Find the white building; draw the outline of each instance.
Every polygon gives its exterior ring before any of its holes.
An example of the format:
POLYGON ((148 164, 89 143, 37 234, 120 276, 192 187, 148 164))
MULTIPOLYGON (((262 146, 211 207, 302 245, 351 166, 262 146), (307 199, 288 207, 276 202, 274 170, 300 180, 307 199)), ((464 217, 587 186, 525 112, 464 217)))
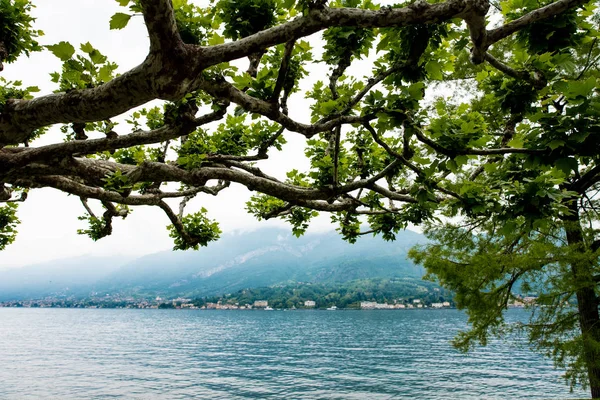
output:
POLYGON ((316 302, 311 300, 308 300, 304 302, 304 306, 307 307, 314 307, 316 306, 316 302))
POLYGON ((264 300, 258 300, 254 301, 254 307, 268 307, 268 301, 264 300))
POLYGON ((376 308, 377 304, 376 302, 366 301, 361 301, 361 309, 372 309, 376 308))

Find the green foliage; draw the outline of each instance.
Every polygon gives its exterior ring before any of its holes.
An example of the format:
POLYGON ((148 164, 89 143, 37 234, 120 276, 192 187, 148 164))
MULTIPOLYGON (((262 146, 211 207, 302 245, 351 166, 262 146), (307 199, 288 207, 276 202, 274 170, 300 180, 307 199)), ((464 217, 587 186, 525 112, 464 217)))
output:
MULTIPOLYGON (((293 206, 278 198, 271 196, 259 194, 251 197, 246 204, 247 211, 255 216, 259 220, 267 219, 275 217, 279 217, 289 223, 292 227, 292 232, 294 236, 299 237, 303 235, 309 227, 309 223, 312 218, 318 216, 318 212, 304 207, 293 206)), ((296 170, 288 173, 289 181, 301 185, 308 185, 304 174, 298 174, 296 170)))
POLYGON ((313 210, 301 207, 294 207, 286 217, 286 219, 292 226, 292 232, 294 236, 299 237, 305 233, 309 226, 309 220, 317 216, 318 216, 318 212, 313 210))
POLYGON ((173 4, 177 26, 180 36, 184 43, 197 45, 204 44, 218 44, 220 36, 215 32, 209 39, 209 33, 213 27, 213 17, 211 9, 203 9, 193 4, 191 4, 186 0, 174 0, 173 4))
POLYGON ((128 23, 131 17, 131 15, 123 13, 116 13, 111 17, 110 22, 110 29, 123 29, 128 23))
MULTIPOLYGON (((332 65, 337 65, 341 63, 349 64, 352 57, 360 58, 367 57, 372 46, 375 36, 375 30, 355 27, 333 27, 326 30, 323 34, 323 38, 325 42, 323 57, 323 61, 332 65)), ((337 5, 343 7, 359 7, 360 1, 354 0, 343 0, 337 5)), ((372 3, 367 2, 367 6, 372 3)))
POLYGON ((126 194, 132 190, 133 186, 130 182, 127 176, 122 174, 121 170, 117 170, 113 173, 109 174, 103 179, 104 183, 104 189, 114 191, 122 194, 126 194))
POLYGON ((559 366, 568 369, 567 375, 573 385, 576 381, 585 384, 586 366, 582 361, 583 357, 582 335, 578 332, 578 316, 576 292, 585 281, 573 279, 570 270, 572 264, 588 264, 592 270, 591 274, 598 273, 598 254, 590 250, 581 252, 578 246, 565 244, 566 237, 560 226, 548 226, 532 231, 522 228, 522 218, 505 222, 494 220, 478 220, 477 225, 463 226, 452 224, 440 226, 429 226, 426 233, 432 243, 411 250, 410 256, 415 262, 424 265, 429 274, 454 293, 457 307, 467 309, 471 329, 460 334, 455 341, 455 345, 462 350, 468 350, 478 343, 485 345, 490 336, 501 336, 508 331, 517 330, 527 334, 534 347, 552 357, 559 366), (506 325, 503 312, 509 304, 528 294, 537 296, 529 324, 506 325))
POLYGON ((382 38, 376 47, 377 51, 385 51, 385 54, 375 66, 380 68, 384 63, 388 65, 403 64, 410 60, 414 62, 398 72, 390 75, 386 82, 399 86, 404 82, 418 82, 429 76, 432 79, 442 79, 442 69, 447 67, 436 60, 426 63, 413 63, 419 61, 426 49, 437 50, 450 32, 448 25, 442 24, 416 24, 398 28, 386 28, 381 30, 382 38))
POLYGON ((0 207, 0 250, 4 250, 9 244, 13 243, 16 238, 17 231, 16 228, 20 222, 16 214, 18 206, 16 203, 7 203, 0 207))
POLYGON ((35 20, 30 14, 34 6, 29 0, 0 0, 0 42, 4 47, 7 54, 3 57, 5 62, 12 63, 22 54, 29 55, 30 52, 41 51, 42 49, 37 40, 38 36, 43 36, 43 31, 32 29, 32 25, 35 20))
POLYGON ((32 93, 39 92, 39 88, 35 86, 23 87, 22 81, 8 81, 2 77, 0 77, 0 113, 5 108, 6 102, 10 99, 29 99, 33 98, 32 93))
MULTIPOLYGON (((210 36, 209 31, 219 26, 213 23, 214 13, 210 8, 201 8, 192 3, 187 0, 174 0, 172 1, 176 23, 181 38, 184 43, 198 45, 211 44, 217 44, 219 36, 216 32, 210 36)), ((139 0, 117 0, 118 4, 124 7, 128 7, 132 14, 128 14, 120 12, 114 14, 110 20, 110 29, 115 29, 119 30, 125 28, 129 22, 131 18, 142 11, 139 0)))
POLYGON ((191 249, 198 250, 199 246, 207 246, 209 242, 214 241, 219 239, 221 232, 218 222, 211 220, 206 216, 207 210, 203 207, 199 212, 186 215, 181 218, 181 223, 186 233, 192 241, 190 242, 184 238, 174 225, 170 225, 166 228, 169 230, 169 236, 174 239, 174 244, 173 250, 186 250, 191 249))
POLYGON ((383 239, 387 241, 392 241, 396 239, 395 234, 407 227, 406 219, 400 214, 392 214, 387 213, 383 214, 379 214, 369 215, 368 222, 373 231, 374 235, 381 234, 383 239))
POLYGON ((133 14, 127 14, 120 12, 114 14, 110 19, 109 26, 111 30, 117 29, 121 29, 125 28, 135 13, 140 13, 142 10, 139 0, 116 0, 119 5, 123 7, 128 7, 133 14))
MULTIPOLYGON (((33 98, 33 93, 39 92, 41 90, 36 86, 23 87, 23 83, 20 81, 8 81, 2 77, 0 77, 0 113, 3 111, 10 99, 29 99, 33 98)), ((32 141, 45 133, 47 129, 45 128, 40 128, 33 131, 26 139, 26 141, 32 141)))
POLYGON ((246 37, 273 26, 277 20, 278 8, 277 0, 242 0, 238 1, 228 0, 220 0, 217 4, 219 11, 219 16, 225 25, 224 32, 225 37, 236 40, 246 37))
POLYGON ((134 165, 138 165, 142 163, 149 158, 146 153, 146 149, 142 146, 133 147, 116 150, 112 157, 118 162, 124 164, 134 165))
POLYGON ((80 235, 86 235, 92 239, 93 241, 97 241, 107 235, 107 227, 106 223, 103 219, 92 216, 86 213, 86 214, 77 218, 81 221, 85 221, 89 224, 87 229, 78 229, 77 232, 80 235))
MULTIPOLYGON (((245 73, 241 75, 234 75, 232 78, 236 87, 243 90, 246 89, 248 94, 264 100, 269 100, 272 98, 284 52, 284 45, 279 45, 268 51, 261 59, 263 66, 258 72, 256 78, 251 77, 245 73)), ((300 80, 308 74, 303 65, 312 60, 311 48, 308 42, 304 41, 299 41, 295 44, 291 57, 288 62, 288 67, 282 88, 283 93, 287 95, 298 91, 299 89, 297 85, 300 80)))
POLYGON ((96 87, 113 79, 118 65, 108 61, 106 57, 96 49, 88 42, 81 45, 79 50, 86 55, 77 55, 73 58, 75 54, 75 49, 70 43, 62 41, 57 44, 46 46, 51 52, 63 62, 61 73, 55 72, 50 74, 52 82, 60 84, 58 91, 64 92, 79 89, 96 87))
POLYGON ((531 84, 522 80, 518 80, 511 78, 504 77, 501 75, 497 74, 491 76, 484 84, 484 90, 493 92, 503 111, 509 111, 514 114, 518 114, 529 111, 533 108, 533 104, 537 99, 537 92, 531 84))
POLYGON ((208 303, 237 304, 241 305, 252 304, 257 300, 267 300, 269 305, 274 308, 305 308, 304 302, 308 300, 316 301, 315 308, 326 308, 334 305, 341 309, 359 309, 361 301, 373 301, 391 304, 395 302, 412 304, 413 300, 417 299, 426 305, 435 302, 451 301, 452 294, 432 282, 422 281, 415 279, 406 278, 402 279, 366 279, 354 280, 340 284, 331 284, 313 283, 309 284, 293 283, 283 285, 245 289, 227 295, 195 299, 193 303, 199 306, 204 306, 208 303))
POLYGON ((274 215, 280 211, 284 210, 286 206, 286 202, 282 200, 272 196, 264 195, 260 194, 252 196, 246 204, 246 208, 248 212, 252 214, 259 220, 267 219, 274 215))
MULTIPOLYGON (((228 115, 225 122, 219 125, 218 129, 211 134, 203 129, 199 129, 190 134, 187 139, 178 150, 178 163, 185 168, 191 169, 200 167, 208 154, 217 154, 241 156, 252 150, 257 150, 273 136, 279 129, 278 124, 268 123, 262 120, 251 124, 246 123, 246 114, 236 116, 228 115)), ((273 148, 280 150, 285 141, 280 135, 273 144, 273 148)))
POLYGON ((487 123, 483 115, 478 112, 469 111, 469 105, 463 104, 458 107, 451 107, 438 105, 437 110, 440 115, 439 117, 431 120, 427 130, 430 137, 435 138, 437 143, 450 150, 459 150, 468 147, 483 147, 491 139, 487 134, 488 128, 487 123))
POLYGON ((360 221, 358 217, 354 214, 350 212, 342 212, 338 213, 331 213, 331 221, 338 226, 336 230, 341 234, 342 238, 350 243, 356 243, 356 242, 360 235, 360 221))
MULTIPOLYGON (((556 52, 574 46, 578 45, 582 35, 578 33, 578 13, 576 9, 569 9, 564 12, 541 21, 529 24, 517 33, 517 37, 531 53, 540 54, 548 52, 556 52)), ((509 0, 503 2, 502 13, 506 16, 508 20, 513 20, 542 6, 552 3, 552 1, 544 1, 540 2, 528 0, 509 0)))

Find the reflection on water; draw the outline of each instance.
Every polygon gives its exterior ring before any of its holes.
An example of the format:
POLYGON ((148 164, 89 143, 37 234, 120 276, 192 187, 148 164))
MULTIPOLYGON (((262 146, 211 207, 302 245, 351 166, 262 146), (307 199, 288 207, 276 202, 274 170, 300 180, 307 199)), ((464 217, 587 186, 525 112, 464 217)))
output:
MULTIPOLYGON (((487 347, 466 355, 456 352, 448 342, 458 330, 465 327, 466 316, 457 310, 383 311, 219 311, 32 309, 0 309, 0 399, 67 398, 212 399, 256 398, 341 399, 516 399, 589 397, 583 390, 571 394, 559 371, 553 369, 551 362, 529 351, 520 339, 493 342, 487 347)), ((510 318, 523 318, 523 311, 511 309, 510 318)))

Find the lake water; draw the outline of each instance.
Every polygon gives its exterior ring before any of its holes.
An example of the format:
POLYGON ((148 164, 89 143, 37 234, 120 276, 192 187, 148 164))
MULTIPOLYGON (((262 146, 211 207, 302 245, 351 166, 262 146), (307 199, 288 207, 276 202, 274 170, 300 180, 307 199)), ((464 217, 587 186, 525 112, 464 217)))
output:
MULTIPOLYGON (((465 314, 454 310, 379 311, 257 311, 38 309, 0 309, 0 399, 97 399, 116 398, 139 399, 234 399, 257 398, 306 399, 538 399, 589 397, 585 391, 570 392, 559 371, 554 370, 550 361, 528 350, 517 337, 509 342, 497 341, 466 355, 455 351, 448 342, 466 323, 465 314)), ((523 310, 510 310, 509 319, 524 318, 523 310)))

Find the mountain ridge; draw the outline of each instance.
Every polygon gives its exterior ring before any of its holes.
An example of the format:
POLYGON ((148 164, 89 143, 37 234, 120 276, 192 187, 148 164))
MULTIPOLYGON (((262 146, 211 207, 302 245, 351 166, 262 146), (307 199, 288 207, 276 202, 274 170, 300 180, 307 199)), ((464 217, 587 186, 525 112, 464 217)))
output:
MULTIPOLYGON (((407 252, 413 245, 426 242, 423 235, 410 231, 399 232, 396 242, 384 242, 381 238, 363 237, 355 244, 349 244, 343 241, 336 232, 309 233, 300 238, 293 237, 288 231, 275 228, 265 228, 254 231, 223 235, 220 240, 194 252, 162 251, 122 262, 117 259, 105 258, 100 261, 88 258, 85 262, 95 266, 112 262, 104 269, 90 273, 88 279, 73 280, 63 276, 57 281, 74 283, 61 289, 58 285, 28 285, 26 277, 33 266, 19 268, 23 274, 21 284, 12 277, 10 290, 0 283, 0 301, 22 296, 81 295, 98 292, 131 296, 206 296, 217 295, 245 288, 267 286, 288 282, 340 283, 354 279, 404 277, 421 278, 423 270, 406 259, 407 252)), ((60 270, 60 266, 47 262, 47 274, 60 270)), ((0 271, 0 282, 4 282, 5 271, 0 271)), ((83 266, 81 270, 88 270, 90 266, 83 266)))

